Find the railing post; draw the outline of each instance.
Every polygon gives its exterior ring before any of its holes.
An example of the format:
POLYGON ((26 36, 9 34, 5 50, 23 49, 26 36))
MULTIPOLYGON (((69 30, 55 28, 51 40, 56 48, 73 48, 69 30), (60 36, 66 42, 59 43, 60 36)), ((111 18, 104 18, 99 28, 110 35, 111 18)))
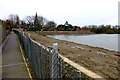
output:
POLYGON ((52 48, 52 53, 51 66, 51 79, 53 80, 57 80, 58 78, 58 74, 59 76, 58 71, 59 71, 58 60, 58 44, 57 43, 53 43, 52 48))

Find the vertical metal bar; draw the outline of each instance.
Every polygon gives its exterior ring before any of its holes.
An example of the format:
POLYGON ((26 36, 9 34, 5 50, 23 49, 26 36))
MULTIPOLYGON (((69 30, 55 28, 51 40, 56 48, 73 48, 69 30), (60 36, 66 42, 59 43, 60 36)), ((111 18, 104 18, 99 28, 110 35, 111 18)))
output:
POLYGON ((40 65, 38 66, 40 66, 39 72, 40 70, 39 74, 40 72, 40 78, 42 78, 42 70, 41 66, 42 67, 41 63, 42 65, 41 54, 41 47, 39 45, 39 59, 40 65))
POLYGON ((31 59, 30 55, 31 56, 30 52, 31 50, 31 44, 30 40, 31 42, 31 37, 29 33, 28 36, 28 58, 31 59))
POLYGON ((52 48, 52 59, 51 64, 52 62, 51 67, 51 79, 56 80, 58 79, 58 69, 59 71, 58 66, 58 44, 57 43, 53 43, 52 48))

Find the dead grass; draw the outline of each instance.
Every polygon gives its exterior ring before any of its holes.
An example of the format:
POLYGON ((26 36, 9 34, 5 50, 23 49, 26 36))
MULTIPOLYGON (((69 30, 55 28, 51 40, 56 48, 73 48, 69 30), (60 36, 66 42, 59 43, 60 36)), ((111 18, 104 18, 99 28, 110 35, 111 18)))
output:
POLYGON ((118 62, 118 60, 120 57, 120 56, 115 56, 119 54, 116 52, 111 51, 107 50, 101 48, 93 47, 88 46, 75 43, 61 40, 51 38, 44 35, 45 36, 35 33, 36 32, 25 32, 26 36, 29 33, 31 34, 32 39, 33 39, 47 47, 52 47, 50 46, 54 43, 58 43, 59 45, 59 53, 64 56, 77 63, 84 67, 85 67, 90 70, 105 78, 109 78, 107 79, 109 80, 113 78, 118 78, 120 70, 118 62))

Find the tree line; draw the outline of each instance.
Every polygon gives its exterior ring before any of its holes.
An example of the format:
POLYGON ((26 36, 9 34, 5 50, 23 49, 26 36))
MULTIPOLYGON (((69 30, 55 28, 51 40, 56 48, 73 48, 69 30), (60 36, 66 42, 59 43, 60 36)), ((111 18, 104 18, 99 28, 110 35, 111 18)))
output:
POLYGON ((88 30, 94 33, 101 34, 101 33, 114 34, 120 34, 120 26, 118 25, 113 26, 109 25, 90 25, 81 27, 79 26, 73 26, 73 25, 68 23, 68 21, 65 22, 65 24, 61 24, 57 25, 54 21, 50 21, 45 18, 45 17, 37 15, 37 13, 33 16, 27 16, 22 20, 20 19, 18 15, 9 15, 8 19, 7 19, 3 21, 3 25, 5 26, 6 30, 11 30, 13 28, 22 28, 23 30, 34 31, 77 31, 84 30, 88 30))
POLYGON ((27 16, 22 20, 21 21, 18 15, 12 15, 14 14, 10 15, 9 14, 8 20, 7 18, 4 22, 3 20, 4 26, 7 28, 5 29, 17 28, 21 28, 25 30, 33 31, 37 31, 48 30, 52 28, 55 28, 57 24, 53 21, 50 21, 45 18, 42 16, 38 16, 36 12, 35 16, 27 16))
POLYGON ((88 25, 90 26, 86 26, 82 27, 82 29, 89 30, 92 32, 99 34, 103 33, 110 34, 120 34, 120 25, 110 26, 112 25, 97 25, 99 26, 95 25, 88 25))

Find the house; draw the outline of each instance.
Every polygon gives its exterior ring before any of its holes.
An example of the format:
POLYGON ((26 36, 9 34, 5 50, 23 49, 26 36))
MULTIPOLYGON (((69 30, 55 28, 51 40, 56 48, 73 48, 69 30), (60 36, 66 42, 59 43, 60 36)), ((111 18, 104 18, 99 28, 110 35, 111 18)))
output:
POLYGON ((61 25, 58 25, 56 29, 59 31, 74 31, 75 29, 75 27, 70 24, 66 21, 64 25, 60 24, 61 25))

